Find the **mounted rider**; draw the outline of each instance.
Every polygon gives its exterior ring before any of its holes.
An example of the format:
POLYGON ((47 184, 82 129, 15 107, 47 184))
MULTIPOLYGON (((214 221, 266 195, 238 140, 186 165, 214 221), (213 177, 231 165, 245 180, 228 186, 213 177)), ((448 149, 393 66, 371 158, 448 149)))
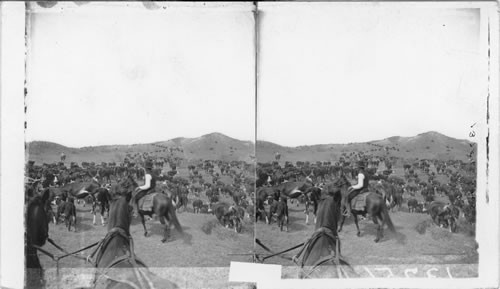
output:
POLYGON ((138 205, 138 201, 143 197, 155 191, 156 183, 156 179, 153 175, 152 171, 153 165, 151 161, 146 161, 144 168, 145 184, 136 188, 132 195, 130 202, 133 208, 133 216, 137 218, 139 210, 138 205))
POLYGON ((357 164, 358 174, 358 180, 357 184, 350 187, 349 186, 347 200, 348 211, 346 216, 348 217, 351 215, 352 211, 351 202, 355 197, 361 193, 365 192, 368 190, 369 182, 367 175, 365 171, 365 165, 363 161, 359 161, 357 164))

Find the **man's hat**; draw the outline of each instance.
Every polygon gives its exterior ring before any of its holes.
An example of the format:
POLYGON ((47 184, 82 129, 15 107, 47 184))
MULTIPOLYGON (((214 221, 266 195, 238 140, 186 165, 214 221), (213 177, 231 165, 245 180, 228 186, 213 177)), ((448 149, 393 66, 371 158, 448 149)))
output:
POLYGON ((357 163, 357 167, 364 168, 365 168, 365 163, 362 161, 358 161, 357 163))

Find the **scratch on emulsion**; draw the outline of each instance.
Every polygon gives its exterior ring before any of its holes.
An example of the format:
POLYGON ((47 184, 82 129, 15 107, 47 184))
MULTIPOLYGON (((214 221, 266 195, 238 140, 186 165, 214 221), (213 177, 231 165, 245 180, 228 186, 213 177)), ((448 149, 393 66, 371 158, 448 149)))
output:
MULTIPOLYGON (((255 142, 253 155, 257 158, 257 154, 256 150, 257 144, 257 138, 258 124, 257 120, 258 114, 258 70, 259 70, 258 66, 259 60, 258 62, 259 50, 259 17, 258 2, 254 0, 253 5, 253 11, 252 11, 254 19, 254 90, 255 94, 254 99, 255 97, 254 108, 255 106, 254 113, 254 136, 255 142)), ((255 171, 254 172, 255 176, 257 174, 256 167, 254 167, 255 171)), ((254 181, 254 190, 256 190, 256 184, 254 181)), ((254 233, 256 233, 256 226, 254 226, 254 233)), ((254 250, 256 245, 254 241, 254 250)), ((253 209, 256 210, 256 208, 253 209)))
POLYGON ((489 105, 490 95, 490 84, 491 62, 491 54, 490 49, 491 51, 490 34, 490 24, 488 20, 488 76, 488 82, 487 105, 487 110, 486 121, 487 125, 486 148, 486 202, 488 205, 489 201, 489 148, 490 130, 489 126, 490 116, 490 109, 489 105))
MULTIPOLYGON (((27 96, 28 92, 27 79, 28 76, 27 67, 29 43, 29 36, 31 28, 31 16, 30 9, 31 5, 29 2, 25 2, 25 20, 24 43, 25 41, 24 50, 25 48, 24 55, 24 118, 25 116, 24 125, 24 135, 26 135, 27 125, 27 109, 28 111, 27 96)), ((25 155, 26 153, 27 148, 26 145, 26 141, 25 143, 25 155)))
POLYGON ((259 52, 259 19, 258 2, 254 0, 253 5, 253 10, 252 10, 254 21, 254 80, 255 102, 255 109, 254 118, 255 122, 254 126, 255 130, 255 139, 257 139, 257 125, 258 91, 257 92, 258 86, 258 75, 259 67, 258 69, 259 60, 258 62, 259 52))

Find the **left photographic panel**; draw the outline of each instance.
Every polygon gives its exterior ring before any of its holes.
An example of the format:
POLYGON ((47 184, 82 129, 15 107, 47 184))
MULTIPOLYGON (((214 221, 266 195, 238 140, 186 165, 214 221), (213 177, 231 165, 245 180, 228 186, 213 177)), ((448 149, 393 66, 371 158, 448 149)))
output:
POLYGON ((26 6, 25 169, 26 288, 110 288, 118 284, 141 288, 218 288, 248 287, 252 284, 228 282, 230 261, 251 262, 254 246, 253 197, 255 178, 255 78, 254 7, 252 3, 60 2, 30 2, 26 6))

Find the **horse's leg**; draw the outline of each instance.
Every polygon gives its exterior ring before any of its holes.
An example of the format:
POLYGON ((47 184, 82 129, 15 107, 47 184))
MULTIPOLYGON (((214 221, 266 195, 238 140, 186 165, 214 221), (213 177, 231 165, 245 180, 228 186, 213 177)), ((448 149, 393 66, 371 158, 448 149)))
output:
POLYGON ((65 220, 65 224, 68 230, 69 231, 70 231, 71 221, 70 223, 71 217, 72 216, 67 216, 65 220))
POLYGON ((146 238, 148 234, 147 229, 145 223, 145 218, 143 213, 139 212, 140 218, 141 218, 141 222, 143 226, 144 230, 144 235, 146 238))
POLYGON ((342 215, 342 219, 339 227, 338 232, 341 232, 343 227, 344 221, 345 223, 346 216, 344 215, 342 215))
POLYGON ((376 215, 374 214, 372 217, 373 221, 377 226, 377 236, 375 240, 373 241, 375 242, 379 242, 381 238, 381 224, 379 224, 378 220, 376 215))
POLYGON ((288 226, 289 222, 288 223, 289 218, 288 220, 288 214, 285 215, 286 228, 286 232, 288 232, 289 228, 288 226))
POLYGON ((165 243, 167 240, 169 236, 169 225, 166 221, 164 216, 159 216, 160 223, 165 226, 164 228, 164 232, 163 239, 160 241, 163 243, 165 243))
POLYGON ((380 238, 381 240, 384 236, 384 228, 386 221, 383 215, 381 213, 380 215, 380 219, 381 221, 379 229, 380 228, 380 238))
POLYGON ((104 213, 105 215, 105 206, 106 205, 102 204, 100 210, 101 222, 102 226, 105 226, 104 213))
POLYGON ((357 231, 357 236, 360 237, 361 235, 358 222, 358 218, 356 213, 353 213, 353 215, 357 231))

